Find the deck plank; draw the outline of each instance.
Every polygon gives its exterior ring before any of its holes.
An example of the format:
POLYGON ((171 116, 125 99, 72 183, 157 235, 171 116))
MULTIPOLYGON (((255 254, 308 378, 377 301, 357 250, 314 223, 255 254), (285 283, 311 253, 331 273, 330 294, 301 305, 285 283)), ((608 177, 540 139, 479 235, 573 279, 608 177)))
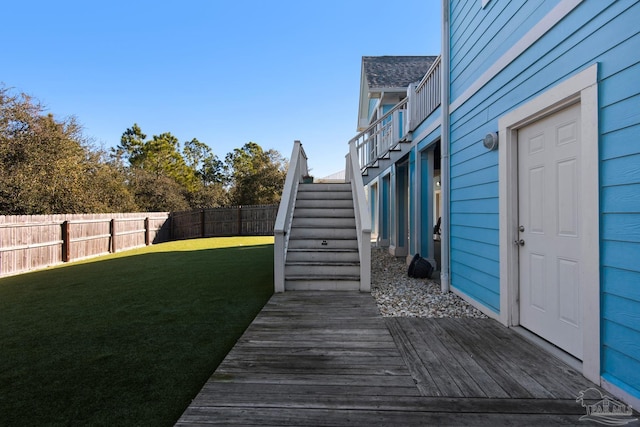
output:
POLYGON ((543 370, 550 357, 535 346, 525 346, 521 337, 514 338, 511 331, 488 319, 453 319, 381 318, 371 295, 354 292, 300 292, 274 295, 236 344, 177 422, 179 426, 212 425, 280 425, 375 426, 472 425, 478 426, 509 425, 576 425, 584 411, 571 394, 572 388, 590 383, 559 361, 553 361, 549 373, 543 370), (558 385, 567 378, 565 388, 558 385))
POLYGON ((438 319, 434 319, 430 321, 425 321, 422 319, 414 319, 415 327, 426 338, 427 342, 431 342, 438 350, 444 360, 447 360, 447 369, 454 378, 461 388, 465 397, 481 397, 504 398, 509 397, 508 393, 481 367, 471 353, 464 351, 455 338, 438 326, 438 319))

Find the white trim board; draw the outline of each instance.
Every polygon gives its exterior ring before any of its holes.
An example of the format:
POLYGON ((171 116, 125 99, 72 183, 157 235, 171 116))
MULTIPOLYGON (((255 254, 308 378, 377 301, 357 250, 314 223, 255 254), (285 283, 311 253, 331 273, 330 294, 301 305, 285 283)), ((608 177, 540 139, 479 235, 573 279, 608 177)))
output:
MULTIPOLYGON (((417 136, 413 137, 413 142, 412 149, 415 145, 415 148, 433 132, 441 126, 442 122, 442 117, 441 115, 417 136)), ((421 150, 421 151, 425 149, 435 141, 442 137, 439 135, 432 140, 428 145, 421 150)))
POLYGON ((555 7, 506 52, 459 96, 450 104, 449 113, 451 113, 461 106, 479 90, 497 75, 519 56, 536 42, 581 3, 584 0, 563 0, 555 7))
POLYGON ((583 240, 581 258, 587 279, 582 291, 583 375, 588 379, 600 385, 600 297, 599 244, 598 119, 597 76, 598 67, 597 63, 559 84, 518 108, 499 118, 499 188, 500 246, 500 322, 507 326, 519 326, 518 248, 511 243, 518 237, 518 188, 512 183, 517 182, 517 133, 518 129, 576 103, 581 103, 581 156, 582 166, 580 179, 583 202, 583 240))

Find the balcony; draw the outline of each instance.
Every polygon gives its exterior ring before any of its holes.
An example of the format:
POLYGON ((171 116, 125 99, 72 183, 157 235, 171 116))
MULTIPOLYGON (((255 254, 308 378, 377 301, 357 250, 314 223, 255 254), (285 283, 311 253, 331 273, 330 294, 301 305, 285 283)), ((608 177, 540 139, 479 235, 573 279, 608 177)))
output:
POLYGON ((438 57, 424 77, 417 85, 411 84, 407 90, 407 96, 392 109, 373 123, 367 128, 349 141, 355 147, 364 183, 367 184, 394 162, 401 158, 410 149, 413 131, 439 107, 441 98, 441 57, 438 57))

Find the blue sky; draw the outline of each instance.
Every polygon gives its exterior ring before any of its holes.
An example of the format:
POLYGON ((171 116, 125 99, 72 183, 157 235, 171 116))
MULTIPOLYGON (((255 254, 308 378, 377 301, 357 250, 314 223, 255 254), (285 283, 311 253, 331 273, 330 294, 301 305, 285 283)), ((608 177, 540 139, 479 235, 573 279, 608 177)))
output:
POLYGON ((0 71, 0 83, 37 97, 57 117, 75 115, 85 128, 85 134, 106 148, 118 145, 121 134, 136 122, 148 136, 170 131, 182 142, 195 138, 208 144, 219 157, 251 140, 266 148, 274 148, 289 158, 294 139, 302 140, 313 175, 321 177, 343 169, 348 140, 356 134, 361 57, 383 55, 436 55, 440 53, 440 0, 283 0, 279 0, 88 1, 5 1, 0 36, 4 42, 0 71))

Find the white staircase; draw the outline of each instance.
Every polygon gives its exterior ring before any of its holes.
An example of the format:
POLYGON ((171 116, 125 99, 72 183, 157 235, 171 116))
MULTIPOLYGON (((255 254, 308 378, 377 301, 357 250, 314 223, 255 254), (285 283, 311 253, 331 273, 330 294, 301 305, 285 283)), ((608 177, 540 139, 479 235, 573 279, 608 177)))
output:
POLYGON ((313 183, 315 184, 299 184, 293 215, 288 243, 284 273, 285 290, 360 290, 360 263, 352 191, 350 183, 313 183))

